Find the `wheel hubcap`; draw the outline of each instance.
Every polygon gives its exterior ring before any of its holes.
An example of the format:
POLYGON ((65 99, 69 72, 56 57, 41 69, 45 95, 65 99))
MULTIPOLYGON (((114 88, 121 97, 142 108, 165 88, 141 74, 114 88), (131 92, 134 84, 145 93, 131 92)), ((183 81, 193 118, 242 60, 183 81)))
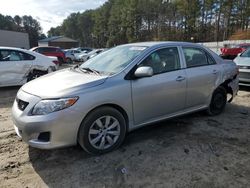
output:
POLYGON ((117 141, 120 135, 120 125, 119 121, 115 118, 111 116, 103 116, 94 121, 94 122, 90 127, 88 136, 90 144, 95 148, 100 150, 107 149, 114 145, 117 141))

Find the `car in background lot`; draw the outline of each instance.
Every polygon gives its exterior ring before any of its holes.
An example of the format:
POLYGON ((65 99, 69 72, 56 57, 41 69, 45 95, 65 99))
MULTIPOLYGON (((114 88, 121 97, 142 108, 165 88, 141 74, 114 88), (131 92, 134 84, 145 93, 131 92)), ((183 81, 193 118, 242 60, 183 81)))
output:
POLYGON ((12 114, 16 132, 25 142, 34 147, 48 149, 79 144, 89 153, 100 154, 111 151, 121 145, 127 132, 151 123, 205 109, 211 115, 217 115, 224 111, 227 101, 227 95, 231 95, 230 102, 238 91, 238 70, 236 65, 233 61, 227 62, 210 50, 197 44, 177 42, 146 42, 144 43, 136 43, 118 46, 108 50, 80 65, 53 73, 25 84, 18 92, 12 110, 12 114))
POLYGON ((78 50, 85 53, 88 53, 93 50, 92 48, 84 47, 77 47, 79 48, 75 48, 75 50, 78 50))
POLYGON ((57 58, 51 57, 53 58, 47 57, 38 53, 27 50, 17 48, 5 47, 0 47, 0 87, 19 85, 23 85, 25 83, 38 77, 57 70, 57 67, 55 63, 56 59, 57 58))
POLYGON ((86 53, 84 52, 76 55, 76 61, 84 62, 93 57, 97 55, 103 51, 105 50, 103 49, 95 49, 93 50, 88 53, 86 53))
POLYGON ((223 48, 221 48, 221 54, 220 56, 224 59, 231 59, 231 60, 235 58, 235 56, 236 58, 238 54, 243 52, 247 49, 250 48, 250 44, 248 43, 242 43, 244 44, 235 45, 237 46, 227 47, 227 46, 223 48))
POLYGON ((49 46, 51 47, 35 47, 29 50, 34 51, 40 53, 44 55, 49 56, 57 57, 58 60, 60 65, 65 62, 66 62, 66 58, 64 53, 62 49, 58 47, 53 47, 49 46))
POLYGON ((77 55, 81 54, 81 51, 80 50, 72 49, 66 49, 68 50, 64 50, 66 61, 66 63, 71 63, 76 60, 77 55))
POLYGON ((250 86, 250 48, 247 49, 247 50, 237 56, 234 60, 234 62, 238 65, 239 69, 239 81, 240 85, 243 85, 250 86))

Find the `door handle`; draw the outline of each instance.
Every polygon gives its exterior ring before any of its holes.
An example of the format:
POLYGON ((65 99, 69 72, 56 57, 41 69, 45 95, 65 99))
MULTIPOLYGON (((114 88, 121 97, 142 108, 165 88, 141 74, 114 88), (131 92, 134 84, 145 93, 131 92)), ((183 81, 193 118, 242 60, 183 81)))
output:
POLYGON ((178 76, 176 79, 176 81, 180 81, 178 82, 185 80, 185 77, 181 76, 178 76))
POLYGON ((212 70, 214 71, 211 73, 216 74, 219 72, 217 70, 212 70))

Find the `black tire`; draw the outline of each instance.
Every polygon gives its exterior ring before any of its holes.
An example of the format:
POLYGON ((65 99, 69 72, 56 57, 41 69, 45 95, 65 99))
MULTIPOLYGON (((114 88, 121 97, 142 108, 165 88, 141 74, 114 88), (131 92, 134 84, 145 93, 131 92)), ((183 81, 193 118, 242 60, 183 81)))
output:
POLYGON ((59 66, 60 66, 64 63, 63 58, 59 57, 57 57, 59 62, 59 66))
POLYGON ((227 93, 224 87, 220 86, 214 91, 214 92, 212 96, 212 97, 208 110, 207 108, 207 113, 210 115, 215 116, 213 115, 218 115, 224 111, 227 101, 227 93))
MULTIPOLYGON (((97 155, 106 153, 111 151, 117 148, 121 145, 124 140, 126 133, 126 122, 122 114, 117 110, 111 107, 101 107, 91 112, 82 122, 78 132, 78 142, 83 149, 89 153, 97 155), (107 148, 101 149, 99 149, 93 146, 90 142, 91 137, 90 136, 90 128, 94 126, 96 121, 97 120, 105 116, 109 116, 116 119, 119 123, 119 131, 120 135, 119 135, 114 143, 114 144, 107 148)), ((101 136, 104 137, 105 143, 108 142, 106 136, 101 136)), ((100 137, 100 141, 101 143, 101 139, 100 137)), ((95 136, 96 134, 98 138, 98 136, 96 133, 95 136)), ((96 137, 92 138, 95 139, 96 137)), ((99 133, 97 134, 102 134, 100 133, 99 133)), ((109 134, 105 133, 106 134, 108 135, 109 134)))
POLYGON ((66 63, 71 64, 73 62, 71 58, 66 58, 66 63))

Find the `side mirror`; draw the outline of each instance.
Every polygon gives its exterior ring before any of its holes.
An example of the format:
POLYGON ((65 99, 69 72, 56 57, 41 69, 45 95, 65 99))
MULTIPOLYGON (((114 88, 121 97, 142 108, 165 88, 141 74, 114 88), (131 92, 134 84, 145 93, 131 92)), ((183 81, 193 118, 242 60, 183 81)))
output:
POLYGON ((153 70, 152 68, 147 66, 142 66, 144 67, 138 67, 135 72, 135 74, 134 72, 135 77, 140 78, 145 77, 149 77, 153 76, 153 70))

